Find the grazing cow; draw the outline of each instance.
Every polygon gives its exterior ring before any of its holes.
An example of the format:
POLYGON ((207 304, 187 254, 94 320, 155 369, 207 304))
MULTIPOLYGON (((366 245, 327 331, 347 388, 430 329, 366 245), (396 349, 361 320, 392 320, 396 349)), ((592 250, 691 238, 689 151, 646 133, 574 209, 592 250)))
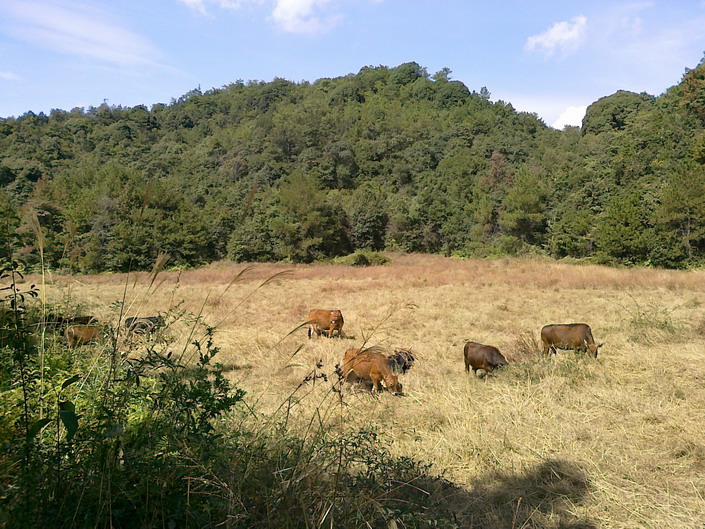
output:
POLYGON ((94 325, 70 325, 65 330, 64 335, 70 348, 72 348, 77 345, 83 345, 97 342, 100 337, 100 326, 94 325))
POLYGON ((405 374, 413 365, 415 361, 415 358, 411 349, 396 347, 393 355, 388 355, 387 359, 387 363, 393 373, 398 374, 405 374))
POLYGON ((152 316, 148 317, 131 317, 125 319, 125 325, 127 329, 135 334, 139 334, 152 333, 163 327, 165 324, 165 319, 161 316, 152 316))
POLYGON ((598 354, 598 350, 603 344, 595 344, 591 329, 589 325, 582 323, 574 323, 570 324, 552 324, 544 326, 541 331, 541 338, 544 354, 556 354, 556 349, 573 349, 577 351, 584 352, 590 351, 596 359, 598 354))
POLYGON ((506 359, 496 347, 472 342, 467 342, 464 347, 464 352, 465 370, 469 374, 471 367, 475 376, 478 369, 483 369, 486 373, 498 367, 504 366, 508 363, 506 359))
POLYGON ((95 323, 99 320, 94 316, 89 315, 85 316, 65 316, 54 313, 48 313, 44 319, 44 324, 48 327, 58 329, 63 328, 69 325, 87 325, 95 323))
POLYGON ((397 395, 402 393, 402 386, 398 381, 397 376, 393 374, 387 363, 387 359, 384 354, 372 350, 350 349, 345 353, 343 362, 342 373, 346 382, 363 381, 372 381, 373 391, 380 391, 380 381, 390 391, 394 394, 397 395))
POLYGON ((310 339, 314 334, 317 336, 324 332, 329 338, 333 336, 333 332, 337 331, 338 337, 342 337, 342 330, 344 322, 343 316, 341 310, 337 310, 314 309, 309 312, 308 319, 308 338, 310 339))

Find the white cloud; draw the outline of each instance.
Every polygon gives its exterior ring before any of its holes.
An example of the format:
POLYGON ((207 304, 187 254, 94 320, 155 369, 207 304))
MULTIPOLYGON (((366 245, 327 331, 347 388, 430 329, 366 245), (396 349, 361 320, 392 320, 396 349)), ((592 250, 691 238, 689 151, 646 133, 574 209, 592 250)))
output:
POLYGON ((594 97, 587 94, 563 94, 559 93, 547 94, 536 94, 516 92, 493 92, 493 100, 502 100, 510 103, 517 111, 535 113, 547 124, 555 128, 561 128, 566 125, 580 125, 587 106, 603 95, 594 97))
POLYGON ((575 126, 581 126, 583 117, 584 117, 588 106, 568 106, 558 118, 551 126, 557 129, 563 129, 566 125, 575 126))
POLYGON ((272 7, 271 18, 280 28, 286 32, 311 35, 323 33, 329 30, 337 24, 341 17, 337 15, 321 16, 320 12, 325 4, 329 4, 331 0, 178 0, 204 15, 208 15, 207 6, 211 5, 225 9, 237 9, 247 4, 256 4, 269 3, 272 7))
POLYGON ((323 18, 314 15, 314 11, 329 2, 327 0, 277 0, 272 16, 275 22, 283 29, 288 32, 304 34, 316 34, 324 32, 332 28, 339 20, 340 16, 331 16, 323 18))
POLYGON ((0 72, 0 79, 1 79, 8 81, 20 81, 21 79, 19 76, 13 73, 8 71, 3 71, 5 72, 0 72))
POLYGON ((211 4, 224 9, 235 9, 239 8, 245 4, 254 3, 261 3, 263 0, 178 0, 181 2, 205 15, 207 14, 206 5, 211 4))
POLYGON ((40 1, 13 1, 6 4, 8 14, 15 20, 14 31, 17 37, 42 46, 68 54, 124 66, 154 64, 160 55, 157 49, 146 39, 109 21, 115 17, 109 13, 90 8, 86 5, 74 4, 63 6, 56 2, 40 1))
POLYGON ((583 40, 587 26, 587 18, 582 15, 575 17, 569 21, 558 22, 546 31, 540 34, 528 37, 524 47, 526 51, 530 52, 539 51, 543 52, 546 57, 552 56, 556 51, 560 51, 564 56, 573 53, 579 47, 583 40))

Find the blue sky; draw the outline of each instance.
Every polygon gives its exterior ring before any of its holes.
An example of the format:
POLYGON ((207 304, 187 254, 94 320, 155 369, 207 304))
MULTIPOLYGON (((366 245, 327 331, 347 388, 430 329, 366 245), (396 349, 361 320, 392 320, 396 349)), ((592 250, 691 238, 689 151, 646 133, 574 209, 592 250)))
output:
POLYGON ((221 87, 237 80, 272 80, 275 76, 297 81, 357 73, 364 66, 393 66, 415 60, 432 74, 446 66, 452 70, 451 78, 464 82, 472 91, 487 86, 493 100, 506 100, 519 110, 537 113, 548 125, 579 124, 587 104, 621 89, 658 95, 679 81, 686 67, 695 67, 705 54, 705 0, 627 1, 510 0, 490 2, 475 0, 124 0, 116 1, 62 0, 0 0, 0 117, 18 116, 24 113, 93 106, 167 103, 199 85, 204 90, 221 87))

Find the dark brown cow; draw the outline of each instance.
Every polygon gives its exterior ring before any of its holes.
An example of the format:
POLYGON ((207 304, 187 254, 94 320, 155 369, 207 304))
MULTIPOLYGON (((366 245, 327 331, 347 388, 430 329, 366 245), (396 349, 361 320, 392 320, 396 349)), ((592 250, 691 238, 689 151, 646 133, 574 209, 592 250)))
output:
POLYGON ((387 359, 387 363, 393 373, 398 374, 405 374, 413 365, 415 361, 414 355, 411 349, 406 348, 396 347, 392 355, 388 355, 387 359))
POLYGON ((390 391, 396 395, 402 393, 402 386, 387 364, 387 359, 385 355, 381 353, 369 350, 353 349, 349 349, 345 354, 342 369, 343 376, 346 382, 363 381, 372 381, 373 391, 380 391, 380 381, 390 391))
POLYGON ((582 352, 591 352, 596 359, 598 354, 598 350, 603 344, 595 344, 591 329, 589 325, 582 323, 573 323, 571 324, 552 324, 544 326, 541 331, 541 337, 544 354, 556 354, 556 349, 572 349, 582 352))
POLYGON ((146 316, 144 317, 134 317, 126 318, 124 322, 127 329, 135 334, 140 334, 153 333, 165 326, 165 321, 163 316, 146 316))
POLYGON ((326 334, 329 338, 333 336, 333 333, 337 331, 337 336, 342 338, 342 330, 344 323, 342 312, 339 310, 314 309, 309 312, 307 324, 309 324, 308 331, 308 338, 312 338, 315 333, 316 337, 322 333, 326 334))
POLYGON ((64 335, 70 347, 71 348, 77 345, 83 345, 99 341, 101 328, 96 325, 71 325, 65 329, 64 335))
POLYGON ((464 347, 464 351, 465 371, 469 374, 471 367, 475 376, 478 369, 483 369, 486 373, 494 369, 508 364, 506 359, 497 348, 493 346, 480 344, 475 342, 467 342, 464 347))

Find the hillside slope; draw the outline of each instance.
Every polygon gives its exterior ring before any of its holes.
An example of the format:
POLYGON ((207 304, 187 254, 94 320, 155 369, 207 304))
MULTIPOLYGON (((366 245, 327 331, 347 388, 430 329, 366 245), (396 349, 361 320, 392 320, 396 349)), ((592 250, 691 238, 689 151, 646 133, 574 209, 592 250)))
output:
POLYGON ((239 82, 205 93, 195 90, 167 105, 78 109, 0 120, 0 208, 9 230, 21 228, 29 254, 39 258, 31 225, 42 227, 45 260, 48 265, 91 272, 150 268, 159 253, 169 254, 171 266, 193 266, 223 258, 245 261, 283 260, 306 263, 363 248, 478 256, 542 253, 557 257, 589 257, 598 262, 638 263, 669 267, 697 266, 705 256, 705 101, 704 63, 686 73, 680 83, 658 97, 620 91, 591 105, 582 127, 553 130, 532 114, 516 112, 508 102, 492 102, 486 88, 477 92, 440 74, 432 77, 418 63, 408 63, 395 67, 367 67, 345 77, 298 83, 276 78, 273 82, 239 82))

